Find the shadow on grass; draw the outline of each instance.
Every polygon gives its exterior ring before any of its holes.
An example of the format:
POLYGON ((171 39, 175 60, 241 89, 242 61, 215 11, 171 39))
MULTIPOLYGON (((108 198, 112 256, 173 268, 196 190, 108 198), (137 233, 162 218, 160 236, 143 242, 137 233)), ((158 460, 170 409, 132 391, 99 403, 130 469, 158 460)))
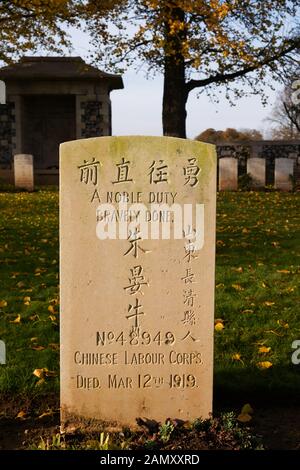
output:
POLYGON ((232 367, 220 368, 216 367, 214 377, 214 407, 218 408, 231 407, 240 408, 246 403, 250 403, 256 406, 263 407, 271 407, 275 405, 292 406, 299 405, 300 377, 300 366, 291 366, 288 367, 275 366, 267 370, 260 370, 253 368, 232 367))

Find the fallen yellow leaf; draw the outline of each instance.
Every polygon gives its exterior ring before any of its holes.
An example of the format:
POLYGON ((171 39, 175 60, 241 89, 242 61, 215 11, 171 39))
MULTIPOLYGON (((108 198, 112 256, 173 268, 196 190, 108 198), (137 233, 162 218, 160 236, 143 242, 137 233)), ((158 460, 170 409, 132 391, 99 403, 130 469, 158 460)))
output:
POLYGON ((289 274, 291 272, 289 270, 283 269, 281 270, 277 270, 277 273, 289 274))
POLYGON ((54 314, 55 312, 53 305, 49 305, 48 308, 48 310, 49 312, 54 314))
POLYGON ((264 305, 268 306, 272 306, 275 305, 275 302, 270 301, 266 301, 265 300, 264 305))
POLYGON ((42 414, 38 416, 38 419, 40 419, 47 416, 52 416, 54 412, 50 410, 50 411, 42 413, 42 414))
POLYGON ((277 320, 277 324, 282 327, 286 329, 290 328, 289 327, 289 324, 286 322, 282 320, 277 320))
POLYGON ((295 288, 293 287, 289 287, 287 288, 286 288, 284 292, 290 293, 294 292, 295 288))
POLYGON ((264 369, 270 369, 268 368, 272 367, 273 364, 269 361, 265 361, 261 362, 258 362, 257 365, 259 368, 264 369))
POLYGON ((224 324, 220 322, 217 322, 215 325, 215 330, 218 331, 222 331, 224 328, 224 324))
POLYGON ((33 375, 34 375, 39 378, 42 378, 44 376, 45 372, 46 369, 42 368, 40 369, 36 369, 33 371, 33 375))
POLYGON ((17 415, 16 418, 21 419, 26 419, 27 412, 26 414, 26 412, 21 410, 17 415))
POLYGON ((241 285, 237 284, 232 284, 232 288, 233 288, 238 291, 243 291, 244 289, 241 285))
POLYGON ((38 346, 31 346, 30 349, 38 351, 44 350, 46 348, 40 345, 36 345, 38 346))
POLYGON ((39 368, 41 369, 36 369, 33 371, 33 375, 34 375, 40 379, 44 379, 47 377, 54 377, 58 374, 56 372, 52 371, 50 371, 46 368, 39 368))
POLYGON ((243 268, 241 267, 237 267, 239 268, 232 268, 232 270, 236 272, 241 273, 243 272, 243 268))
POLYGON ((6 307, 7 305, 7 301, 5 300, 1 300, 0 303, 0 308, 6 307))
POLYGON ((272 347, 261 346, 259 349, 259 353, 263 353, 262 354, 270 352, 271 348, 272 347))
POLYGON ((241 355, 240 353, 236 353, 232 355, 232 359, 237 361, 241 361, 241 355))
POLYGON ((242 413, 238 415, 237 420, 240 422, 244 423, 248 422, 252 420, 252 416, 246 413, 242 413))
POLYGON ((13 320, 9 322, 11 323, 20 323, 21 321, 21 316, 19 313, 16 318, 13 320))

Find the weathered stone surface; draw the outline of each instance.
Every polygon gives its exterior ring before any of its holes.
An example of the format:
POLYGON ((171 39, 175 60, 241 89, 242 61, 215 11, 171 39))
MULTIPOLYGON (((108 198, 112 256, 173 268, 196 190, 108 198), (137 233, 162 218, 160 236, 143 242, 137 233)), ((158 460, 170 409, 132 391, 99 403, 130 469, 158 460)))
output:
POLYGON ((15 187, 20 189, 24 189, 28 191, 33 191, 34 187, 33 164, 33 156, 26 154, 19 154, 14 156, 14 167, 15 183, 15 187))
POLYGON ((247 173, 251 175, 252 180, 252 184, 253 188, 265 187, 266 175, 266 163, 265 159, 261 158, 257 158, 255 157, 253 158, 249 158, 247 161, 247 173))
POLYGON ((226 190, 238 190, 238 160, 234 158, 226 157, 219 160, 219 191, 226 190))
POLYGON ((163 421, 167 418, 193 419, 200 416, 207 417, 212 408, 214 280, 215 243, 216 156, 213 145, 173 138, 145 137, 103 137, 63 143, 61 147, 60 164, 61 318, 61 396, 62 426, 67 428, 78 423, 87 424, 94 419, 122 425, 134 425, 138 416, 163 421), (171 221, 171 238, 155 239, 158 235, 155 226, 156 219, 171 221), (149 228, 148 239, 145 230, 138 235, 134 226, 137 220, 142 224, 150 219, 154 222, 149 228), (118 234, 116 239, 99 239, 103 230, 118 234), (187 217, 190 207, 195 218, 189 222, 187 217), (185 213, 185 226, 181 224, 180 212, 185 213), (163 201, 164 206, 155 207, 150 204, 163 201), (173 228, 178 238, 173 238, 173 228))
POLYGON ((275 188, 285 191, 289 191, 293 189, 293 184, 292 180, 294 169, 294 160, 286 158, 277 158, 275 161, 275 188))
POLYGON ((6 89, 5 84, 4 82, 0 80, 0 104, 6 104, 6 89))
POLYGON ((4 341, 0 340, 0 364, 6 364, 6 347, 4 341))

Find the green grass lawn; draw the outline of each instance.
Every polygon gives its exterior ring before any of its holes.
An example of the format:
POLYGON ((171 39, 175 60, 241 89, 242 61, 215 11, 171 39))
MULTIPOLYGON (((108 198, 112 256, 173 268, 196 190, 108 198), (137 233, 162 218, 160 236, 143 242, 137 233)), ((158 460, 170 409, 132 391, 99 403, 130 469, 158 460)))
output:
MULTIPOLYGON (((278 395, 295 396, 300 389, 300 365, 296 366, 291 363, 292 342, 300 337, 299 292, 299 249, 299 230, 300 194, 286 194, 274 192, 223 193, 218 196, 217 219, 216 316, 218 326, 215 333, 215 383, 216 397, 222 399, 225 395, 240 396, 243 403, 255 394, 267 401, 278 395)), ((59 390, 59 322, 58 233, 58 193, 54 191, 40 191, 31 194, 21 193, 0 193, 0 339, 5 341, 7 348, 7 365, 0 365, 0 392, 3 397, 24 395, 31 396, 59 390)))

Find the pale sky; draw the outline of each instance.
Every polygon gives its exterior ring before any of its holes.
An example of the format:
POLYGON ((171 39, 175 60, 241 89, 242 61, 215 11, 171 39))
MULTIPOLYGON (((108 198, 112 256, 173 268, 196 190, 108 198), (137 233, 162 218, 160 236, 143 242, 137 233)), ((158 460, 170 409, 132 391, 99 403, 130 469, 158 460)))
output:
MULTIPOLYGON (((162 126, 161 121, 163 81, 161 76, 146 80, 144 72, 137 72, 133 68, 123 75, 124 89, 111 92, 112 108, 112 135, 162 135, 162 126)), ((221 87, 219 104, 211 103, 208 97, 203 93, 198 100, 196 89, 190 94, 187 107, 187 138, 193 138, 206 128, 224 129, 228 127, 239 128, 254 128, 262 131, 270 126, 263 120, 270 114, 275 102, 276 92, 269 90, 269 105, 264 108, 259 97, 253 97, 240 99, 236 102, 236 106, 232 107, 226 99, 221 96, 224 91, 221 87)), ((75 30, 71 30, 72 41, 74 48, 72 55, 79 55, 88 62, 89 40, 88 36, 75 30)))

